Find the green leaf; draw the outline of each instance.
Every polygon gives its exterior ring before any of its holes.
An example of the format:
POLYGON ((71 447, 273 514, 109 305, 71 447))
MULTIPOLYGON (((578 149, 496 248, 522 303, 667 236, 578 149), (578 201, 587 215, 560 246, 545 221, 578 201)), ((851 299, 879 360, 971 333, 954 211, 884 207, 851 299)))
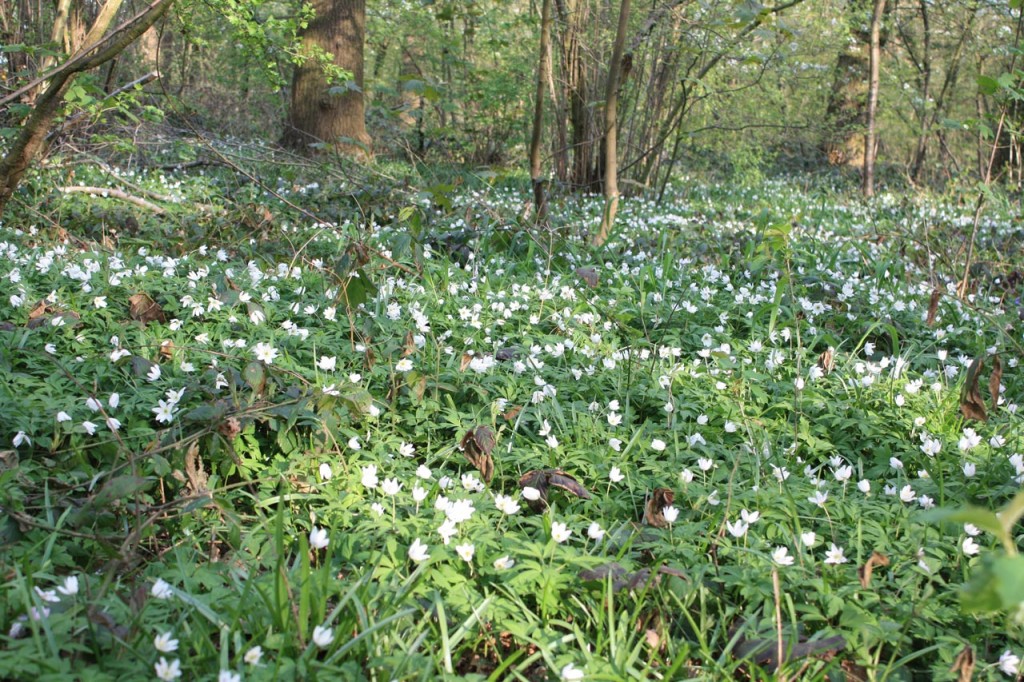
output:
POLYGON ((1000 88, 1000 84, 997 80, 987 76, 979 75, 977 79, 979 90, 982 94, 989 95, 994 95, 1000 88))
POLYGON ((991 511, 978 507, 972 506, 958 509, 948 508, 941 508, 930 510, 922 514, 922 519, 926 522, 931 523, 946 522, 960 524, 970 523, 985 531, 989 532, 1001 538, 1003 532, 1003 528, 998 516, 991 511))

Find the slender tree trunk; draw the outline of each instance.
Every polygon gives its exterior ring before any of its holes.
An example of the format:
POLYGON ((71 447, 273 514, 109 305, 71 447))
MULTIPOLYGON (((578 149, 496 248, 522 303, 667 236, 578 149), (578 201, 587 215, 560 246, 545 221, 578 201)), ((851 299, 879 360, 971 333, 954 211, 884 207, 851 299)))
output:
POLYGON ((631 0, 621 0, 619 18, 607 80, 605 111, 604 163, 604 189, 605 205, 599 230, 593 239, 594 246, 603 246, 613 228, 619 201, 619 191, 617 181, 617 115, 619 79, 622 69, 622 62, 631 0))
POLYGON ((295 67, 289 116, 282 142, 287 146, 302 151, 311 152, 310 144, 323 143, 335 151, 359 158, 365 158, 371 155, 371 139, 365 128, 363 86, 363 50, 365 30, 365 0, 313 0, 314 18, 302 34, 302 45, 306 61, 295 67), (312 56, 316 47, 332 57, 333 65, 350 72, 355 88, 347 89, 341 84, 330 84, 325 72, 312 56), (344 90, 336 93, 330 92, 334 85, 344 90))
POLYGON ((862 183, 862 192, 865 197, 873 197, 874 189, 874 166, 876 154, 876 133, 877 123, 876 119, 879 89, 881 49, 880 45, 881 25, 885 8, 886 0, 876 0, 870 26, 870 62, 866 130, 864 148, 864 161, 862 183))
POLYGON ((547 215, 547 201, 545 193, 545 179, 543 175, 541 154, 545 81, 549 71, 551 30, 551 0, 543 0, 541 22, 540 52, 537 71, 533 128, 530 149, 530 170, 537 222, 545 222, 547 215))
MULTIPOLYGON (((78 73, 96 68, 116 57, 161 17, 175 0, 154 0, 144 10, 109 34, 105 35, 116 14, 109 5, 104 5, 89 32, 82 48, 62 65, 44 76, 48 84, 39 96, 33 109, 0 164, 0 216, 35 156, 43 149, 48 131, 63 101, 63 95, 78 73)), ((35 89, 43 79, 38 79, 0 100, 1 107, 35 89)), ((121 0, 111 0, 120 6, 121 0)))

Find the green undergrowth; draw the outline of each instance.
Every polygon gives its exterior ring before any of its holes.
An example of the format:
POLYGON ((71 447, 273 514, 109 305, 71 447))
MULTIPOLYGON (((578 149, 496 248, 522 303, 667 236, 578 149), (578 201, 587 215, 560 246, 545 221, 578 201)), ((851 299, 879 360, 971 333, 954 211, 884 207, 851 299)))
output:
POLYGON ((1024 651, 1016 612, 1023 599, 1016 524, 990 514, 1015 498, 1024 477, 1021 430, 1019 225, 1010 206, 991 202, 982 220, 966 297, 958 297, 974 205, 949 198, 882 196, 866 204, 821 181, 793 178, 744 188, 680 181, 661 203, 626 199, 612 241, 595 251, 583 239, 601 218, 596 198, 555 203, 550 227, 532 227, 514 182, 488 175, 383 190, 377 198, 327 181, 280 179, 271 194, 180 171, 134 177, 133 182, 180 198, 164 217, 130 211, 113 199, 72 195, 53 199, 50 222, 8 221, 0 236, 0 541, 0 677, 27 679, 520 679, 959 679, 969 651, 976 680, 1005 678, 1024 651), (933 511, 972 506, 958 516, 933 511))

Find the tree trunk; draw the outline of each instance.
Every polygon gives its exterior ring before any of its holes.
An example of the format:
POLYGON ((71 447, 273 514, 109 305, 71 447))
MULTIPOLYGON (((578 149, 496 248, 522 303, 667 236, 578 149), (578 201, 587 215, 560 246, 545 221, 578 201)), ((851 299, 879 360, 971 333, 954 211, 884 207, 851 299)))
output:
POLYGON ((868 88, 867 116, 864 149, 864 159, 862 183, 862 192, 865 197, 873 197, 874 187, 874 164, 876 153, 876 118, 879 87, 881 50, 880 45, 881 26, 886 0, 876 0, 870 26, 870 72, 868 88))
POLYGON ((282 142, 293 149, 308 152, 315 148, 309 145, 321 143, 338 152, 359 158, 371 156, 371 139, 365 128, 363 88, 363 49, 365 29, 365 0, 313 0, 314 18, 302 33, 302 49, 305 61, 294 69, 289 116, 282 142), (353 88, 346 88, 345 84, 329 82, 327 74, 314 57, 319 50, 329 55, 334 66, 351 73, 353 88))
POLYGON ((530 171, 537 222, 543 223, 547 216, 547 200, 545 194, 545 179, 543 175, 541 153, 545 81, 549 71, 551 32, 551 0, 543 0, 541 22, 540 52, 537 71, 535 102, 532 135, 530 149, 530 171))
POLYGON ((604 158, 604 189, 605 205, 599 230, 593 239, 594 246, 602 246, 607 239, 614 225, 619 199, 619 192, 617 182, 617 112, 619 84, 630 6, 630 0, 621 0, 619 19, 607 81, 605 112, 604 158))
POLYGON ((850 42, 838 58, 826 111, 826 120, 830 128, 822 147, 830 164, 860 167, 864 164, 862 135, 865 118, 870 66, 870 35, 862 30, 863 15, 867 8, 865 0, 850 0, 847 19, 852 26, 850 42))

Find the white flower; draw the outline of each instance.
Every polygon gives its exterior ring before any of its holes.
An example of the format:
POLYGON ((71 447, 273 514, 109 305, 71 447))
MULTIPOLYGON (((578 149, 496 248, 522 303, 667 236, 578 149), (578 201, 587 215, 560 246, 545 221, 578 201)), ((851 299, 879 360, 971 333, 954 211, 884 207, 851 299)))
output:
POLYGON ((263 362, 268 365, 272 364, 274 360, 279 356, 279 351, 270 344, 265 342, 259 342, 253 349, 253 353, 257 360, 263 362))
POLYGON ((826 551, 826 557, 823 563, 837 565, 848 561, 844 555, 844 551, 841 547, 837 547, 834 543, 831 543, 830 549, 826 551))
POLYGON ((322 549, 328 546, 329 540, 327 530, 316 526, 314 526, 309 533, 309 544, 311 549, 316 550, 322 549))
POLYGON ((88 435, 94 435, 97 429, 97 425, 90 421, 84 421, 81 425, 88 435))
POLYGON ((899 496, 902 501, 906 503, 913 502, 916 498, 916 494, 911 485, 907 484, 900 491, 899 496))
POLYGON ((772 558, 775 563, 781 566, 789 566, 793 564, 795 560, 788 552, 788 548, 784 546, 777 546, 772 553, 772 558))
POLYGON ((397 362, 395 366, 395 370, 399 372, 407 372, 413 369, 413 364, 411 360, 407 358, 403 358, 397 362))
POLYGON ((413 487, 412 493, 414 501, 418 504, 422 502, 426 499, 427 494, 427 490, 418 484, 413 487))
POLYGON ((155 414, 155 418, 158 423, 168 424, 173 420, 175 415, 174 404, 164 400, 158 400, 158 406, 150 410, 155 414))
POLYGON ((621 451, 622 441, 616 438, 609 438, 609 445, 613 450, 617 452, 621 451))
POLYGON ((684 469, 680 474, 680 478, 685 485, 692 482, 694 478, 694 473, 688 469, 684 469))
POLYGON ((333 475, 332 467, 329 463, 324 462, 319 465, 319 474, 322 480, 327 481, 331 479, 333 475))
POLYGON ((328 371, 332 372, 335 371, 337 359, 336 356, 320 356, 317 365, 318 368, 324 371, 328 371))
POLYGON ((808 547, 812 547, 815 543, 817 539, 816 534, 812 531, 808 531, 801 533, 801 541, 804 546, 808 547))
MULTIPOLYGON (((357 436, 353 436, 348 440, 347 445, 350 449, 355 450, 361 450, 362 446, 357 436)), ((376 470, 376 467, 373 468, 376 470)))
POLYGON ((461 545, 456 545, 456 552, 462 560, 468 563, 472 561, 475 551, 475 546, 471 543, 466 543, 461 545))
MULTIPOLYGON (((161 376, 161 370, 159 366, 154 364, 150 368, 148 372, 146 377, 149 382, 156 382, 161 376)), ((175 665, 179 661, 175 660, 175 665)), ((178 672, 180 677, 180 669, 178 672)))
POLYGON ((701 471, 706 472, 714 467, 714 461, 709 458, 698 458, 698 466, 701 471))
POLYGON ((314 644, 319 648, 325 648, 330 645, 334 638, 332 628, 318 625, 314 629, 312 636, 314 644))
POLYGON ((814 494, 808 498, 808 502, 809 501, 815 504, 820 507, 824 507, 826 501, 828 497, 828 493, 820 490, 816 490, 814 494))
POLYGON ((110 431, 117 431, 120 429, 121 425, 120 421, 113 417, 108 417, 105 421, 107 426, 110 431))
POLYGON ((63 410, 57 413, 56 419, 58 423, 61 423, 71 421, 72 419, 71 415, 63 410))
POLYGON ((667 446, 663 440, 659 439, 653 439, 651 443, 651 448, 656 451, 660 452, 665 450, 667 446))
POLYGON ((1000 656, 998 663, 1001 671, 1005 674, 1011 676, 1018 676, 1020 672, 1020 658, 1006 649, 1000 656))
POLYGON ((159 652, 168 653, 174 652, 178 649, 179 641, 173 638, 173 632, 160 633, 154 638, 153 645, 159 652))
POLYGON ((962 542, 961 546, 964 554, 968 556, 972 556, 978 554, 980 551, 980 547, 972 537, 966 537, 962 542))
POLYGON ((584 671, 575 667, 573 663, 569 663, 563 667, 560 672, 560 677, 563 682, 577 682, 584 679, 585 675, 584 671))
POLYGON ((497 494, 494 501, 497 508, 505 514, 510 515, 517 513, 520 508, 519 504, 510 496, 506 496, 501 494, 497 494))
POLYGON ((428 548, 426 544, 422 543, 420 539, 416 538, 408 551, 408 555, 410 559, 417 563, 420 563, 429 559, 428 548))
POLYGON ((60 601, 56 595, 55 591, 51 590, 44 590, 37 586, 36 585, 35 591, 41 600, 45 602, 56 603, 60 601))
POLYGON ((221 670, 218 675, 217 682, 241 682, 241 675, 232 671, 228 670, 221 670))
POLYGON ((23 444, 31 445, 31 439, 26 435, 25 431, 19 431, 14 437, 12 442, 13 442, 14 447, 19 447, 23 444))
POLYGON ((175 659, 169 663, 162 656, 154 666, 156 675, 161 681, 169 682, 182 676, 179 659, 175 659))
POLYGON ((66 576, 61 586, 57 586, 57 591, 67 596, 73 596, 77 594, 79 590, 79 582, 77 576, 66 576))
POLYGON ((964 530, 966 534, 972 537, 977 537, 982 531, 976 526, 974 524, 966 523, 964 526, 964 530))
POLYGON ((616 483, 621 482, 625 478, 621 471, 619 467, 613 466, 609 474, 609 478, 611 482, 616 483))
POLYGON ((838 482, 844 483, 852 477, 853 470, 851 465, 844 465, 833 471, 833 475, 838 482))
POLYGON ((432 477, 432 473, 428 467, 424 465, 419 465, 416 471, 416 476, 424 480, 428 480, 432 477))
POLYGON ((664 517, 667 523, 672 524, 677 520, 679 514, 679 510, 675 507, 670 505, 663 508, 662 511, 664 517))
POLYGON ((929 438, 925 438, 920 448, 923 453, 930 457, 933 457, 941 451, 941 442, 937 439, 929 438))
POLYGON ((253 666, 258 665, 263 654, 261 646, 257 645, 252 647, 245 652, 243 660, 246 663, 253 666))
POLYGON ((592 522, 589 526, 587 532, 588 537, 593 540, 598 541, 602 540, 607 532, 603 529, 602 529, 598 522, 592 522))
POLYGON ((742 520, 749 525, 751 525, 758 521, 760 517, 760 512, 758 511, 751 512, 746 509, 742 509, 740 513, 742 520))
POLYGON ((376 488, 379 481, 377 474, 377 465, 369 465, 361 468, 362 475, 361 480, 362 485, 367 488, 376 488))
POLYGON ((493 563, 493 565, 496 570, 505 570, 515 566, 515 562, 512 558, 511 560, 507 554, 497 559, 493 563))
POLYGON ((152 587, 150 592, 153 597, 158 599, 165 600, 171 598, 173 595, 173 590, 171 586, 161 578, 158 578, 152 587))
POLYGON ((535 501, 540 499, 540 491, 536 488, 529 486, 523 488, 521 493, 524 498, 530 501, 535 501))
POLYGON ((749 527, 747 523, 741 520, 731 523, 726 521, 726 528, 730 535, 737 538, 745 536, 749 527))
POLYGON ((382 483, 381 486, 383 493, 389 496, 394 496, 400 491, 401 485, 396 478, 385 478, 382 483))
POLYGON ((95 412, 100 410, 102 406, 100 402, 94 397, 90 396, 86 401, 86 405, 90 410, 95 412))
POLYGON ((115 409, 119 406, 120 397, 119 393, 114 392, 110 395, 108 399, 108 405, 110 409, 115 409))
POLYGON ((551 532, 552 539, 553 539, 558 543, 564 543, 570 536, 572 531, 564 523, 556 521, 552 523, 551 532))
POLYGON ((869 493, 871 489, 871 485, 869 481, 865 479, 863 479, 858 482, 857 486, 860 491, 865 494, 869 493))

